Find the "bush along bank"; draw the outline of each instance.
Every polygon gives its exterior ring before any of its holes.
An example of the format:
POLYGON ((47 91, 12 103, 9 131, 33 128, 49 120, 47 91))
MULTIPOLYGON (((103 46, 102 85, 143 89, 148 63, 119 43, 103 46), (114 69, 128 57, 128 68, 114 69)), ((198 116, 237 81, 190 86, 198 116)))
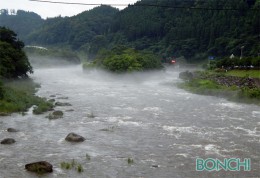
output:
POLYGON ((219 73, 208 71, 199 71, 191 72, 187 71, 179 73, 179 78, 183 79, 186 82, 179 84, 179 87, 198 94, 217 96, 226 98, 233 101, 256 104, 260 105, 260 78, 241 77, 235 76, 230 76, 224 73, 219 73))
POLYGON ((50 102, 45 99, 46 98, 41 98, 35 95, 39 86, 39 85, 35 83, 30 79, 29 78, 25 79, 7 80, 6 80, 0 84, 0 116, 5 116, 15 112, 25 113, 30 107, 35 106, 33 110, 34 115, 35 114, 41 114, 52 109, 54 104, 50 102))

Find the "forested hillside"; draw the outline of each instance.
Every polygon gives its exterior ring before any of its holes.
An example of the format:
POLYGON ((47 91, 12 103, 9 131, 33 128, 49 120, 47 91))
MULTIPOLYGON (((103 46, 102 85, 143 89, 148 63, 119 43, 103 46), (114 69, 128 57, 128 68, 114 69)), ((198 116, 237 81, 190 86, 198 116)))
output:
POLYGON ((77 50, 83 48, 88 50, 90 45, 92 48, 96 45, 95 40, 103 37, 99 35, 105 35, 109 32, 109 28, 113 18, 118 11, 118 10, 108 6, 101 6, 88 11, 86 11, 76 16, 63 18, 59 17, 47 19, 42 27, 30 34, 26 40, 29 43, 34 43, 46 45, 51 45, 60 44, 69 45, 72 49, 77 50))
MULTIPOLYGON (((28 35, 23 32, 21 37, 28 44, 64 46, 69 47, 74 50, 83 51, 88 54, 89 58, 93 58, 101 48, 110 49, 118 45, 123 45, 134 48, 138 50, 147 50, 165 57, 173 56, 178 57, 183 56, 188 60, 192 61, 205 59, 209 56, 220 57, 233 55, 240 56, 243 49, 243 56, 257 56, 260 52, 259 36, 260 30, 260 0, 191 0, 187 1, 179 0, 141 0, 121 11, 108 6, 101 6, 77 15, 73 17, 59 17, 46 19, 43 24, 35 28, 28 29, 28 35)), ((0 25, 5 25, 11 28, 16 28, 19 33, 20 26, 11 26, 6 23, 12 21, 11 16, 2 14, 1 19, 10 19, 5 21, 0 21, 0 25)))
POLYGON ((248 0, 230 0, 226 1, 222 0, 211 0, 207 1, 203 0, 189 1, 174 0, 170 1, 162 0, 141 0, 143 1, 137 2, 135 6, 131 6, 118 14, 113 25, 113 32, 121 33, 126 37, 128 41, 132 43, 139 49, 144 49, 148 48, 156 52, 164 53, 167 55, 184 56, 188 59, 195 56, 200 57, 211 55, 212 56, 221 56, 234 54, 240 56, 240 48, 244 45, 244 55, 257 55, 260 49, 259 42, 260 24, 259 15, 260 1, 248 0), (154 6, 145 6, 148 4, 156 5, 154 6))
POLYGON ((39 15, 33 12, 28 12, 21 10, 14 11, 16 10, 1 9, 0 20, 0 26, 5 26, 11 29, 16 32, 20 39, 24 40, 28 34, 37 29, 43 25, 44 21, 39 15))

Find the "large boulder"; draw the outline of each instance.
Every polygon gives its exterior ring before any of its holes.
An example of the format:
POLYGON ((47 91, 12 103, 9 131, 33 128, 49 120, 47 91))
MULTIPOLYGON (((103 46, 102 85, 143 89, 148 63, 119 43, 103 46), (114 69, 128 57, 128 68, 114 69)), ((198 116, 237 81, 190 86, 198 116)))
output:
POLYGON ((51 120, 56 119, 62 118, 63 116, 63 112, 61 111, 54 111, 50 113, 47 117, 48 118, 51 120))
POLYGON ((45 161, 39 161, 41 162, 36 162, 27 164, 26 163, 25 168, 27 171, 34 172, 40 174, 49 173, 53 172, 53 166, 49 163, 45 161))
POLYGON ((15 140, 12 138, 6 138, 2 140, 1 143, 2 144, 11 144, 15 143, 15 140))
POLYGON ((66 141, 73 142, 82 142, 86 139, 85 138, 77 134, 73 133, 69 133, 65 139, 66 141))

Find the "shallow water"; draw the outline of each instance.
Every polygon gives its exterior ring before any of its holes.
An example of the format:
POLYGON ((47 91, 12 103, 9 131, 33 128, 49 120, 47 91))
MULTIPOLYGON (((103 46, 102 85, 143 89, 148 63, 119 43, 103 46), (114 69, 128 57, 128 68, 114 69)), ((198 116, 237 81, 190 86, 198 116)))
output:
POLYGON ((25 116, 16 114, 6 117, 0 117, 0 138, 13 137, 17 142, 12 145, 0 145, 0 177, 7 178, 35 177, 37 176, 24 170, 24 165, 30 162, 45 160, 54 165, 54 172, 40 177, 125 178, 139 178, 220 177, 260 177, 260 106, 236 103, 215 97, 192 94, 177 88, 179 69, 168 68, 165 72, 153 72, 141 74, 115 75, 99 71, 85 72, 78 66, 74 67, 43 69, 37 69, 32 77, 42 85, 37 94, 47 98, 54 94, 56 101, 69 102, 73 106, 56 107, 56 109, 64 111, 64 118, 56 120, 49 120, 44 117, 49 113, 38 116, 33 115, 30 109, 25 116), (251 171, 230 172, 230 171, 196 172, 195 162, 197 157, 204 158, 243 158, 251 158, 251 171), (83 166, 85 172, 79 173, 74 170, 64 170, 60 168, 60 163, 64 161, 70 161, 74 159, 83 166), (69 132, 74 132, 86 137, 86 142, 76 144, 68 143, 64 139, 69 132), (16 133, 10 133, 5 130, 9 127, 13 127, 21 131, 16 133), (127 164, 128 157, 134 159, 134 164, 127 164), (90 156, 91 160, 86 160, 86 153, 90 156), (88 117, 93 114, 94 118, 88 117))

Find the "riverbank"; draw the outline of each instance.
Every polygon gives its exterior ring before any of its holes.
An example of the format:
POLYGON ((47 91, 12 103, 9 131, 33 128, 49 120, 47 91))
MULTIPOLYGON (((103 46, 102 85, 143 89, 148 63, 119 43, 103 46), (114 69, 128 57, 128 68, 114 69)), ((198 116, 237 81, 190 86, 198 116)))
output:
POLYGON ((203 71, 199 71, 191 72, 188 71, 180 73, 179 77, 186 82, 179 84, 179 87, 187 90, 194 93, 198 94, 215 96, 222 97, 226 98, 230 100, 240 102, 260 105, 260 78, 254 77, 250 77, 241 71, 240 70, 239 75, 232 75, 232 73, 239 73, 235 71, 227 72, 228 73, 222 72, 203 71))
POLYGON ((40 86, 38 84, 34 83, 32 79, 26 78, 28 79, 7 80, 4 81, 0 86, 0 116, 5 116, 15 112, 23 113, 27 111, 30 107, 35 106, 33 112, 35 114, 40 114, 47 111, 52 109, 54 104, 50 102, 43 98, 41 98, 35 95, 35 94, 40 86))

